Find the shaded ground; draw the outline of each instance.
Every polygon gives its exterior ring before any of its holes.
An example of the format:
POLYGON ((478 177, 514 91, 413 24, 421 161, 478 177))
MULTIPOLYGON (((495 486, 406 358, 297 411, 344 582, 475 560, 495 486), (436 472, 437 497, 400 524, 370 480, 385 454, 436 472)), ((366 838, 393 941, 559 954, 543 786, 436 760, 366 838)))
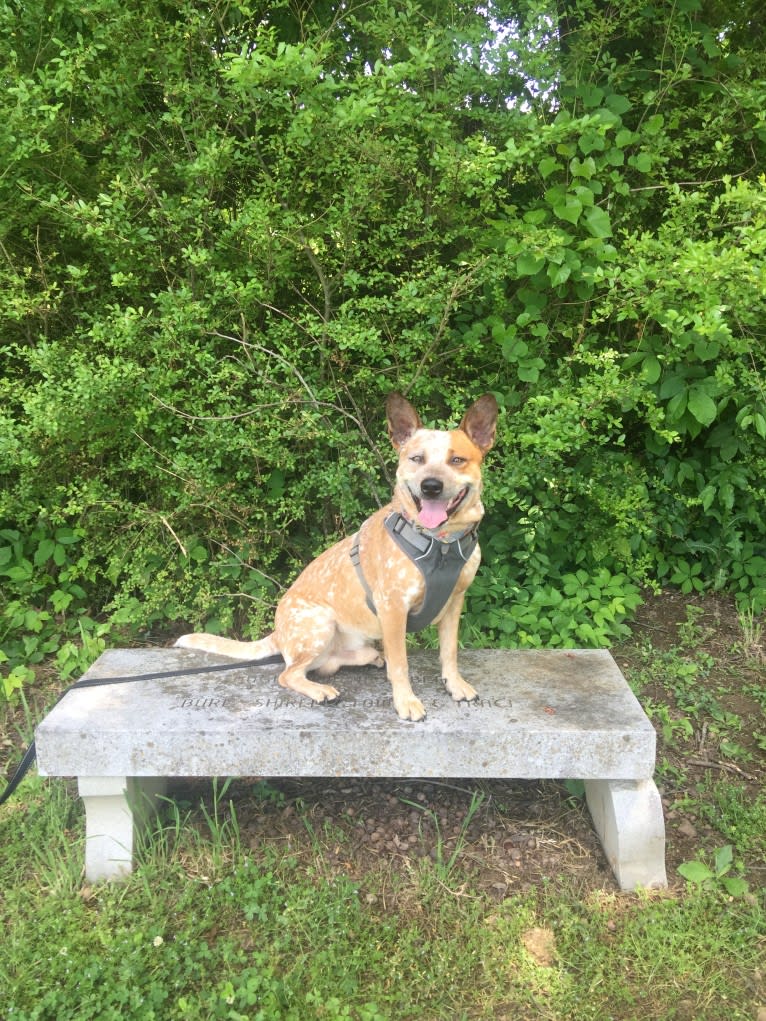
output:
MULTIPOLYGON (((442 865, 444 877, 456 861, 471 880, 465 896, 482 888, 498 899, 536 883, 564 881, 584 894, 597 889, 613 891, 617 888, 576 787, 548 781, 383 781, 344 779, 239 779, 227 787, 219 810, 225 815, 233 804, 241 841, 254 849, 275 844, 322 865, 329 874, 340 871, 360 879, 374 871, 378 881, 371 898, 386 901, 388 877, 414 868, 425 856, 442 865)), ((648 598, 634 622, 632 639, 612 652, 658 729, 658 781, 666 814, 668 879, 671 887, 683 884, 676 867, 702 854, 708 861, 715 848, 734 842, 751 890, 766 884, 766 852, 763 833, 736 832, 738 803, 746 810, 762 795, 766 766, 766 654, 757 631, 744 629, 731 601, 715 598, 693 599, 674 592, 648 598)), ((186 823, 204 830, 212 813, 210 781, 177 782, 174 797, 191 813, 186 823)), ((17 709, 5 723, 0 758, 15 761, 24 715, 17 709)), ((34 696, 29 715, 36 720, 55 697, 43 687, 34 696)))

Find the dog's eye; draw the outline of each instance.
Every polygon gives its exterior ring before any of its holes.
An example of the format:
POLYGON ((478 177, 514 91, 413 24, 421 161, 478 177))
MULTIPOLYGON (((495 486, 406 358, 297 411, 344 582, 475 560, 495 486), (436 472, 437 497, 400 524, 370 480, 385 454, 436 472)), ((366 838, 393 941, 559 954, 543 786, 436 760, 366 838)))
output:
POLYGON ((424 463, 425 459, 422 454, 414 454, 409 456, 409 460, 414 463, 419 464, 424 463))
POLYGON ((457 466, 461 465, 466 463, 466 458, 455 455, 450 460, 450 464, 457 466))

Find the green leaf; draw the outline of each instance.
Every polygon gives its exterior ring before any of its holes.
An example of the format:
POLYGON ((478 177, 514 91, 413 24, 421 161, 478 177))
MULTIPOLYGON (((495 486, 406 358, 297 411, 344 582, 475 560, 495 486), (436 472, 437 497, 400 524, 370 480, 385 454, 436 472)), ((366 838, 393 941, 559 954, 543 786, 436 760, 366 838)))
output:
POLYGON ((604 91, 599 87, 588 83, 581 86, 577 90, 583 102, 583 106, 587 109, 592 109, 598 107, 604 99, 604 91))
POLYGON ((723 877, 722 884, 727 893, 733 897, 742 897, 746 895, 749 889, 748 884, 745 880, 739 877, 723 877))
POLYGON ((526 211, 523 216, 524 222, 533 225, 538 225, 546 220, 549 216, 549 211, 541 207, 526 211))
POLYGON ((545 292, 527 286, 519 288, 517 293, 517 297, 527 310, 538 313, 547 306, 549 295, 545 292))
POLYGON ((517 361, 528 354, 528 346, 524 341, 519 338, 514 337, 506 341, 502 344, 502 353, 504 358, 509 361, 517 361))
POLYGON ((533 276, 543 268, 545 264, 545 259, 539 256, 531 254, 526 254, 518 257, 516 261, 516 271, 519 276, 533 276))
POLYGON ((602 152, 606 146, 605 140, 601 132, 590 130, 583 133, 579 141, 579 147, 582 153, 587 156, 594 151, 602 152))
POLYGON ((608 165, 616 167, 624 165, 625 159, 625 153, 619 148, 614 146, 605 153, 605 159, 608 165))
POLYGON ((718 342, 704 338, 698 338, 694 344, 694 350, 696 357, 703 361, 708 361, 717 359, 720 353, 720 345, 718 342))
POLYGON ((669 400, 667 406, 667 413, 668 417, 671 422, 676 421, 682 418, 686 410, 687 406, 688 394, 686 390, 682 390, 669 400))
POLYGON ((573 176, 580 177, 589 180, 593 177, 596 172, 596 165, 593 157, 587 157, 582 160, 574 156, 570 162, 570 169, 573 176))
POLYGON ((732 845, 728 844, 715 850, 714 857, 715 874, 719 877, 727 872, 731 868, 733 861, 733 849, 732 845))
POLYGON ((715 420, 717 412, 717 407, 715 402, 705 390, 699 387, 692 387, 689 391, 687 399, 687 407, 692 416, 703 426, 708 426, 715 420))
POLYGON ((678 871, 682 877, 695 884, 700 885, 713 880, 713 874, 709 867, 703 863, 698 861, 684 862, 678 866, 678 871))
POLYGON ((24 582, 30 580, 34 575, 33 565, 28 560, 23 560, 21 563, 2 571, 2 573, 13 581, 18 582, 24 582))
POLYGON ((703 509, 707 512, 714 501, 717 491, 715 486, 708 484, 700 494, 700 498, 703 509))
POLYGON ((64 527, 56 529, 55 536, 57 542, 64 545, 76 544, 81 541, 82 535, 69 529, 64 527))
POLYGON ((36 550, 34 556, 34 562, 35 566, 40 567, 50 560, 54 552, 56 544, 53 539, 47 538, 41 541, 36 550))
POLYGON ((647 173, 651 171, 652 167, 652 158, 650 154, 645 152, 629 157, 628 161, 629 165, 633 167, 642 173, 647 173))
POLYGON ((556 170, 562 169, 562 164, 554 157, 545 157, 538 163, 538 170, 542 177, 545 179, 556 170))
POLYGON ((554 206, 554 212, 556 216, 570 223, 577 224, 583 209, 582 203, 574 196, 568 195, 563 203, 554 206))
POLYGON ((584 798, 585 792, 585 783, 581 780, 564 780, 564 786, 570 795, 578 799, 584 798))
POLYGON ((534 361, 540 361, 535 359, 533 362, 518 366, 518 376, 521 381, 533 383, 539 379, 540 371, 534 361))
POLYGON ((567 265, 558 266, 553 263, 548 265, 548 276, 552 286, 556 287, 566 282, 569 278, 571 274, 571 268, 567 265))
POLYGON ((659 395, 662 400, 676 396, 686 389, 686 377, 680 373, 672 372, 667 375, 663 381, 661 386, 659 395))
POLYGON ((605 105, 613 112, 620 115, 629 111, 632 107, 632 103, 626 96, 616 93, 611 93, 606 96, 605 105))
POLYGON ((648 353, 642 362, 641 371, 641 375, 648 383, 653 384, 657 383, 660 378, 662 370, 661 364, 656 356, 648 353))
POLYGON ((611 237, 612 233, 611 223, 609 215, 605 210, 598 206, 594 206, 587 210, 583 219, 588 230, 594 237, 601 238, 611 237))

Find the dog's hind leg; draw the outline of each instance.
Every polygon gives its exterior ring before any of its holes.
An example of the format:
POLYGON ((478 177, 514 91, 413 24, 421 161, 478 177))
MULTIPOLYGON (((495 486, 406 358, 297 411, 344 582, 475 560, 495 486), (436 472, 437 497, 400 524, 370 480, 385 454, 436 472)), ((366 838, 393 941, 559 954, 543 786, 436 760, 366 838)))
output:
POLYGON ((306 674, 312 669, 324 674, 323 668, 333 659, 337 628, 334 615, 329 608, 321 607, 304 600, 292 599, 287 607, 284 601, 278 605, 275 632, 281 653, 287 666, 278 679, 280 685, 305 696, 318 703, 335 702, 339 697, 339 691, 332 686, 311 681, 306 674))
POLYGON ((308 658, 303 658, 289 665, 278 678, 280 685, 307 697, 320 704, 336 702, 340 696, 339 692, 334 686, 322 684, 309 680, 306 674, 313 664, 308 658))

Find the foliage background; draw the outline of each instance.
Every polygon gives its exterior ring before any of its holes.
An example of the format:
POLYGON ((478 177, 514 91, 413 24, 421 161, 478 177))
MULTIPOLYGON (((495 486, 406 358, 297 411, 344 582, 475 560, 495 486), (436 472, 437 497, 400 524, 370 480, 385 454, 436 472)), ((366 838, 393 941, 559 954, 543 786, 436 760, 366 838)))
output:
POLYGON ((764 320, 766 57, 763 22, 756 0, 559 1, 358 3, 26 0, 0 3, 2 173, 0 177, 0 630, 6 696, 27 681, 36 662, 55 652, 61 673, 73 672, 108 640, 190 625, 249 634, 263 630, 280 590, 301 564, 387 499, 392 469, 380 408, 389 389, 405 391, 429 421, 456 421, 467 403, 489 388, 503 407, 500 437, 488 471, 483 571, 471 591, 464 637, 486 644, 600 644, 614 639, 646 584, 733 591, 744 612, 766 607, 764 320))

